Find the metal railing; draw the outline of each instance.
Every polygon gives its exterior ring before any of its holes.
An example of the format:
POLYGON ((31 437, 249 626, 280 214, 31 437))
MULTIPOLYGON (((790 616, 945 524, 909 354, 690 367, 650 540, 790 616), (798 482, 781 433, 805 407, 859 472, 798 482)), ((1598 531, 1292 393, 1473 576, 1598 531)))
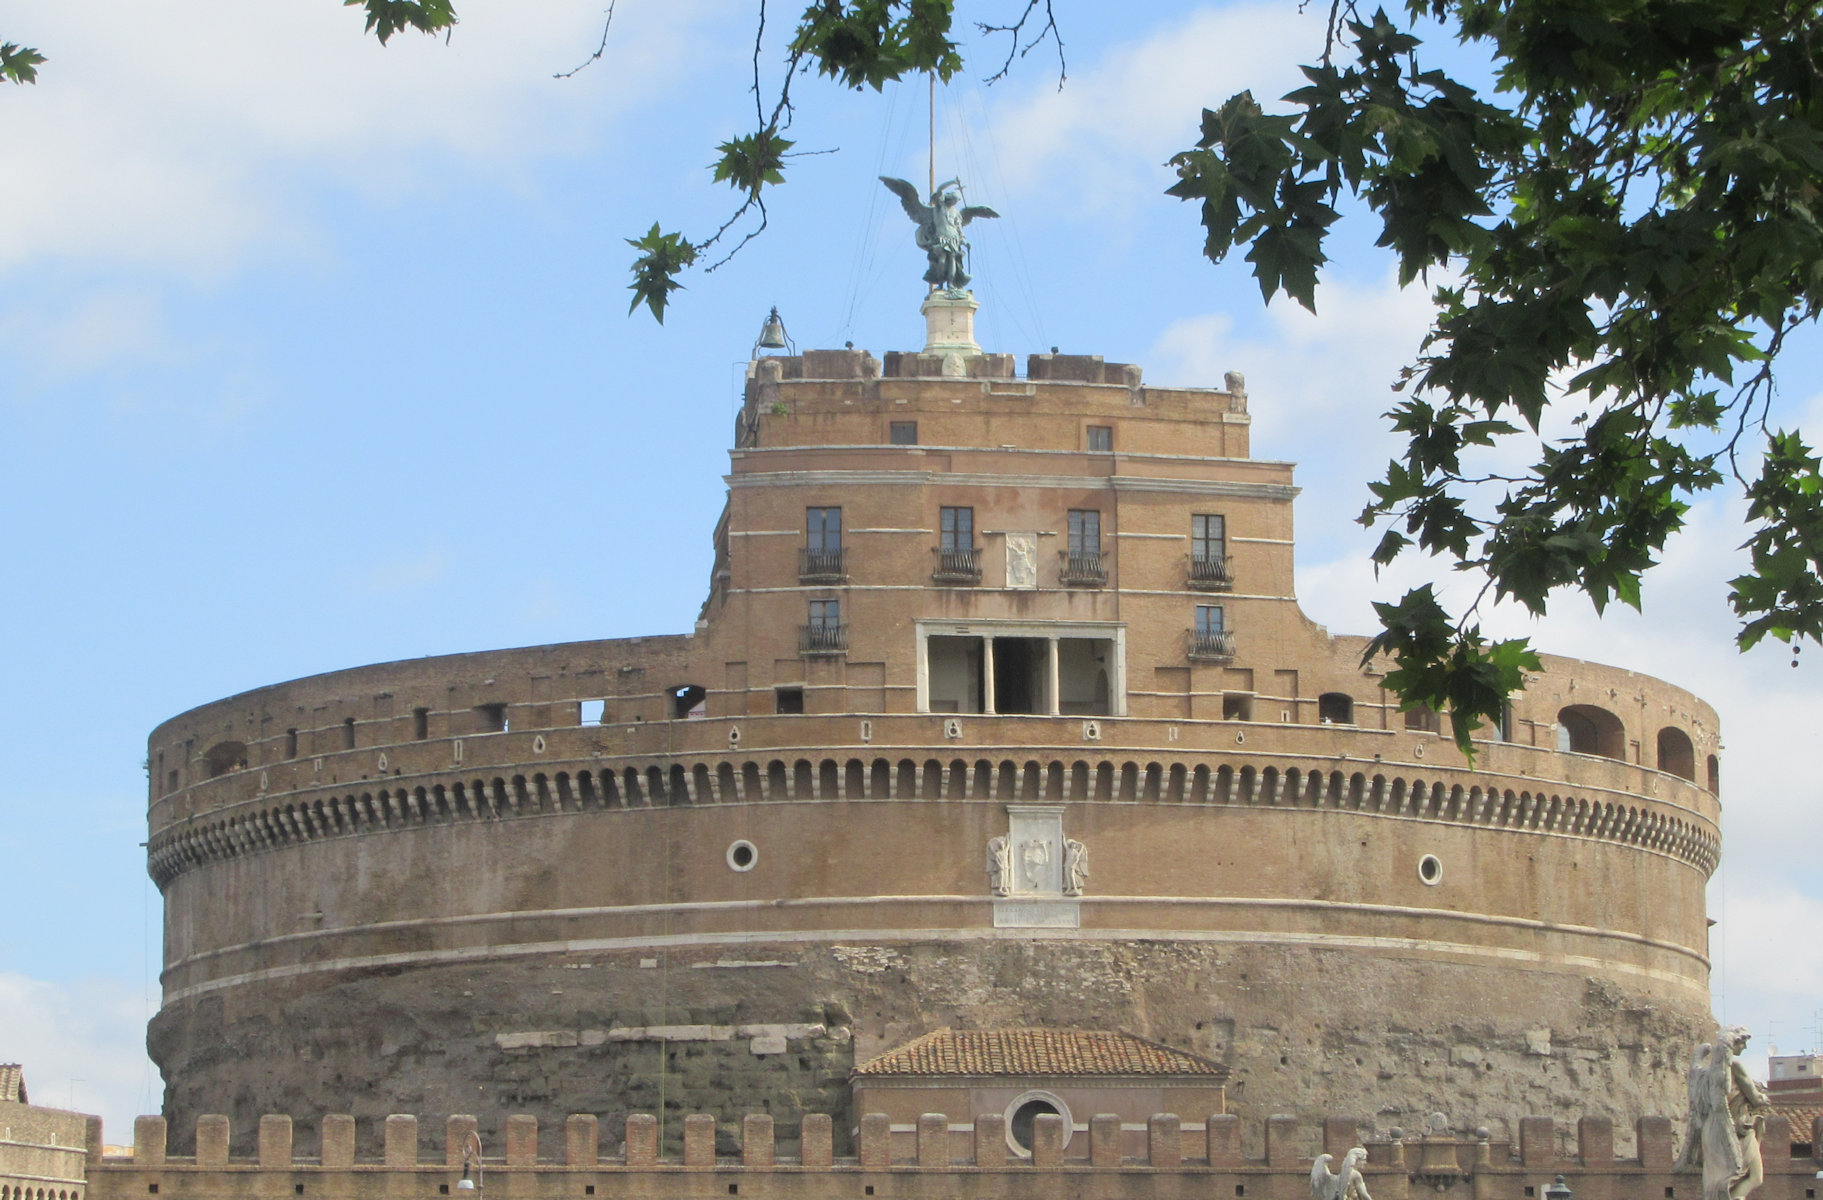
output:
POLYGON ((1230 590, 1233 585, 1233 572, 1231 561, 1224 556, 1193 556, 1189 559, 1188 586, 1194 590, 1230 590))
POLYGON ((1107 573, 1101 551, 1067 551, 1062 552, 1062 564, 1060 570, 1060 582, 1066 586, 1104 586, 1107 581, 1107 573))
POLYGON ((800 549, 800 582, 838 582, 846 579, 845 551, 839 549, 831 551, 800 549))
POLYGON ((814 655, 846 653, 847 648, 847 634, 848 628, 846 624, 813 624, 800 627, 799 650, 801 654, 814 655))
POLYGON ((973 547, 947 549, 938 547, 933 549, 936 559, 932 576, 933 582, 941 584, 979 584, 981 577, 980 549, 973 547))
POLYGON ((1225 629, 1220 631, 1188 631, 1188 657, 1197 660, 1221 660, 1234 658, 1235 648, 1234 631, 1225 629))

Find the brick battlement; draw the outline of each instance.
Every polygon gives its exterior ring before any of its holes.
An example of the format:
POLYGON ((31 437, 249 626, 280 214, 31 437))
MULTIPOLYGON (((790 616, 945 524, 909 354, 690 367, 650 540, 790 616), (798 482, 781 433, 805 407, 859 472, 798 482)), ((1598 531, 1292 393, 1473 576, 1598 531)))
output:
MULTIPOLYGON (((1068 1132, 1055 1114, 1037 1118, 1029 1155, 1012 1149, 1001 1114, 984 1114, 963 1126, 931 1113, 903 1130, 878 1113, 865 1114, 854 1131, 855 1156, 836 1156, 831 1118, 806 1116, 795 1157, 777 1155, 773 1117, 756 1112, 729 1130, 705 1113, 685 1117, 681 1156, 665 1156, 657 1118, 634 1113, 616 1150, 604 1153, 598 1118, 579 1114, 565 1120, 557 1147, 530 1115, 508 1117, 504 1144, 481 1163, 480 1184, 516 1197, 700 1198, 709 1194, 788 1198, 928 1196, 957 1200, 1008 1196, 1208 1200, 1212 1196, 1288 1200, 1305 1196, 1315 1149, 1339 1158, 1356 1143, 1370 1150, 1364 1172, 1378 1200, 1402 1200, 1423 1190, 1524 1200, 1562 1174, 1577 1196, 1602 1200, 1700 1195, 1698 1175, 1673 1172, 1675 1137, 1671 1120, 1653 1117, 1636 1123, 1636 1158, 1617 1158, 1612 1122, 1598 1117, 1576 1122, 1574 1150, 1565 1151, 1552 1118, 1524 1118, 1515 1143, 1446 1133, 1364 1139, 1354 1119, 1328 1119, 1314 1131, 1285 1116, 1265 1122, 1262 1158, 1243 1155, 1241 1119, 1217 1114, 1197 1123, 1160 1113, 1145 1123, 1144 1156, 1122 1156, 1120 1118, 1102 1114, 1068 1132)), ((139 1118, 132 1157, 103 1157, 98 1123, 91 1130, 87 1172, 90 1198, 302 1196, 402 1198, 454 1194, 474 1116, 447 1117, 440 1148, 427 1157, 418 1117, 396 1114, 385 1119, 382 1155, 357 1159, 354 1117, 323 1116, 319 1155, 296 1155, 290 1116, 263 1116, 254 1155, 234 1156, 226 1116, 206 1115, 197 1120, 194 1157, 167 1156, 164 1118, 139 1118)), ((1796 1158, 1788 1122, 1775 1116, 1768 1124, 1764 1147, 1766 1181, 1758 1200, 1815 1200, 1823 1128, 1801 1131, 1813 1153, 1796 1158)))

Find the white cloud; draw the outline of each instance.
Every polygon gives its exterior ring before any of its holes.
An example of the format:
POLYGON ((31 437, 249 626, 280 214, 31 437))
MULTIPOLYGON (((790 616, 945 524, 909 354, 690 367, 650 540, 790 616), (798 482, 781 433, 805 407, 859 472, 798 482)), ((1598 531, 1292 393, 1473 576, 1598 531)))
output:
POLYGON ((706 8, 698 2, 636 7, 616 18, 613 64, 562 83, 550 77, 586 54, 600 32, 601 7, 592 0, 526 5, 476 0, 462 6, 463 21, 449 42, 401 33, 385 48, 361 32, 361 14, 328 0, 188 0, 151 6, 133 0, 44 6, 8 34, 26 35, 50 57, 35 87, 12 90, 0 112, 0 139, 7 147, 8 188, 0 190, 0 272, 46 258, 146 264, 205 275, 234 267, 249 250, 294 248, 312 237, 306 187, 341 186, 396 198, 429 181, 450 161, 499 183, 537 156, 577 149, 602 120, 661 88, 684 54, 688 27, 706 8))
POLYGON ((1286 4, 1242 4, 1206 11, 1132 46, 1113 49, 1088 70, 1072 74, 1061 91, 1037 69, 1024 97, 999 110, 992 133, 1008 182, 1016 187, 1034 188, 1067 171, 1070 194, 1085 212, 1098 213, 1153 201, 1172 176, 1165 159, 1197 141, 1197 117, 1203 107, 1217 108, 1231 95, 1250 89, 1267 106, 1303 82, 1296 64, 1310 60, 1320 48, 1325 10, 1306 13, 1286 4))
POLYGON ((21 1061, 31 1100, 37 1104, 102 1115, 105 1139, 119 1145, 131 1141, 133 1116, 157 1112, 162 1102, 162 1081, 144 1050, 144 1028, 157 1005, 136 985, 123 980, 100 978, 54 983, 0 971, 0 1061, 21 1061))

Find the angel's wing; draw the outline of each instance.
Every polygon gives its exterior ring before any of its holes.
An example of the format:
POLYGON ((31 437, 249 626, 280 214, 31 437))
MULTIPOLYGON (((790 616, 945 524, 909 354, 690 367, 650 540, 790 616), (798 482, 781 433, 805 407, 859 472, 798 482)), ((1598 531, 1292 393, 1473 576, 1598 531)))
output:
POLYGON ((931 208, 922 202, 915 186, 908 181, 889 177, 879 177, 881 182, 898 197, 908 217, 921 225, 930 219, 931 208))
POLYGON ((960 220, 963 225, 968 224, 972 219, 981 218, 998 218, 999 214, 991 208, 986 206, 967 206, 960 210, 960 220))
POLYGON ((1327 1200, 1336 1177, 1327 1169, 1333 1157, 1326 1153, 1316 1157, 1310 1177, 1310 1189, 1313 1200, 1327 1200))

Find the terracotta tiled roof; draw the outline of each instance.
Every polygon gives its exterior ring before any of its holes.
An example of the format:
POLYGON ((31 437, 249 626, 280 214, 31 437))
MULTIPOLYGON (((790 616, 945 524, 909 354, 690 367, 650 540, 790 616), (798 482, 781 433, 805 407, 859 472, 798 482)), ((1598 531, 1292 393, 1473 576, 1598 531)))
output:
POLYGON ((8 1101, 22 1103, 28 1102, 21 1064, 0 1064, 0 1101, 8 1101))
POLYGON ((1774 1097, 1773 1102, 1773 1111, 1789 1121, 1791 1136, 1794 1142, 1810 1143, 1814 1118, 1823 1114, 1823 1104, 1814 1103, 1798 1104, 1783 1103, 1774 1097))
POLYGON ((1023 1028, 979 1031, 938 1030, 870 1060, 855 1071, 856 1076, 1196 1076, 1217 1080, 1228 1077, 1228 1067, 1200 1056, 1123 1033, 1060 1029, 1023 1028))

